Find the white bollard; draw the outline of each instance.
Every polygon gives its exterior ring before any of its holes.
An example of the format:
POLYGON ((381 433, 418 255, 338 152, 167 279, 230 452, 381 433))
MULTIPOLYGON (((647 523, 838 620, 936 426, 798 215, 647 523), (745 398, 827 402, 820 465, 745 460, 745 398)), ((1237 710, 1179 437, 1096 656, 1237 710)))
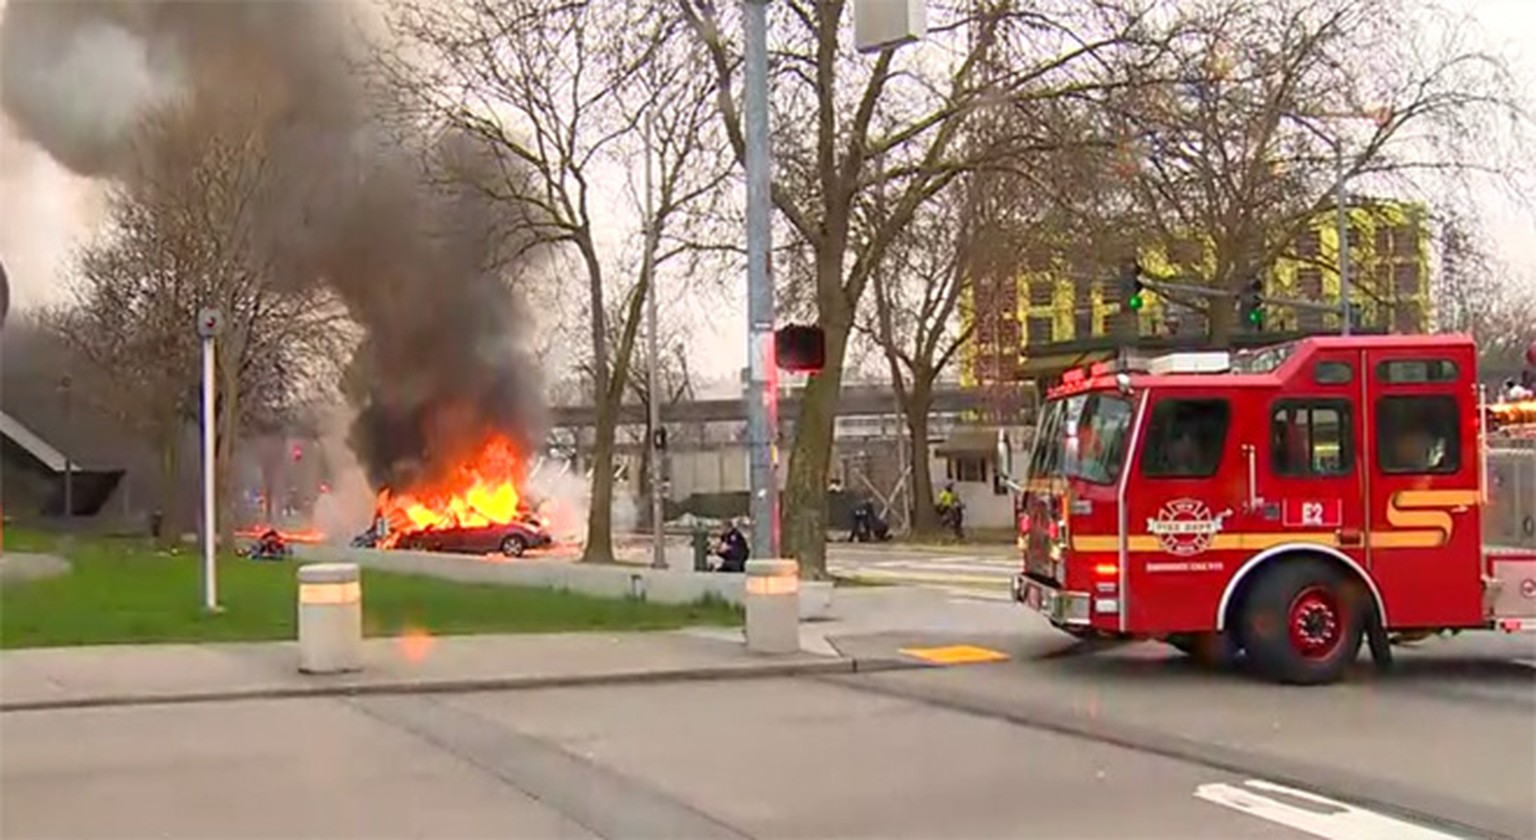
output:
POLYGON ((362 600, 359 566, 349 563, 315 563, 301 566, 298 570, 298 613, 299 670, 304 673, 323 674, 362 670, 362 600))
POLYGON ((798 565, 794 560, 749 560, 746 564, 745 597, 746 623, 746 639, 748 650, 759 653, 782 654, 794 653, 800 651, 799 628, 799 588, 798 565))

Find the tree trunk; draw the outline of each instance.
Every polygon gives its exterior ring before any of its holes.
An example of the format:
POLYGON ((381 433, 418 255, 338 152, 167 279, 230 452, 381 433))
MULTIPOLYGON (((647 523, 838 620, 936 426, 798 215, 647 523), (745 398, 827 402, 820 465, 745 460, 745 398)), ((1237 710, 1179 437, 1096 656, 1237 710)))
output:
POLYGON ((924 383, 914 382, 906 403, 906 418, 909 434, 909 460, 912 466, 911 489, 911 520, 913 534, 927 536, 937 534, 940 528, 934 505, 934 497, 928 443, 930 410, 933 398, 932 381, 924 383))
POLYGON ((794 501, 783 511, 782 552, 798 560, 802 577, 809 580, 826 580, 826 544, 828 525, 827 489, 844 360, 850 329, 846 326, 824 322, 826 337, 825 368, 812 378, 803 394, 796 422, 795 439, 790 459, 785 497, 794 501))
POLYGON ((234 545, 235 525, 233 513, 234 489, 236 471, 234 461, 235 441, 239 426, 240 407, 239 402, 238 367, 239 351, 238 342, 229 341, 224 348, 219 361, 222 384, 222 411, 218 417, 217 444, 216 507, 218 519, 217 544, 227 549, 234 545))
POLYGON ((643 275, 632 292, 624 308, 623 330, 613 358, 613 370, 606 376, 607 386, 601 393, 597 412, 592 464, 593 471, 591 501, 589 510, 587 542, 583 555, 584 562, 613 562, 612 520, 614 479, 614 455, 618 417, 629 375, 629 369, 649 279, 643 275))
POLYGON ((157 544, 164 548, 172 547, 178 543, 181 531, 180 510, 180 449, 175 423, 171 422, 157 437, 157 452, 160 471, 155 503, 151 510, 151 528, 157 520, 160 532, 156 538, 157 544))
POLYGON ((614 452, 617 406, 605 398, 598 406, 593 450, 590 461, 592 473, 591 490, 586 540, 582 561, 613 563, 612 521, 614 472, 614 452))

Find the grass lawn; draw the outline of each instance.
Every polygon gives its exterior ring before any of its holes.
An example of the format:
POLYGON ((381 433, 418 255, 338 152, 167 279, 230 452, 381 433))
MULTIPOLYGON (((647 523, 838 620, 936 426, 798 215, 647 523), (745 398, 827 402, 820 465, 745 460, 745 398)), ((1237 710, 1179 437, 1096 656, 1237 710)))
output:
MULTIPOLYGON (((72 562, 73 571, 60 577, 7 584, 0 590, 0 647, 9 648, 89 644, 292 639, 297 631, 295 562, 255 562, 234 557, 220 558, 218 581, 223 614, 207 615, 201 611, 200 557, 192 550, 166 556, 143 541, 124 539, 79 539, 61 552, 72 562)), ((741 623, 740 610, 723 603, 677 606, 597 598, 554 590, 451 582, 432 578, 363 570, 364 635, 389 637, 411 629, 446 634, 672 629, 697 624, 725 625, 741 623)), ((48 536, 7 528, 5 538, 7 550, 46 550, 54 543, 48 536)))

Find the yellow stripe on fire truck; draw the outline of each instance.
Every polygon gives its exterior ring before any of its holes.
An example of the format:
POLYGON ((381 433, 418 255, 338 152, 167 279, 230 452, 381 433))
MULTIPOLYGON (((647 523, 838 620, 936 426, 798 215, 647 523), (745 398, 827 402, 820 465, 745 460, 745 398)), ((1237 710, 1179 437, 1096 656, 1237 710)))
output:
MULTIPOLYGON (((1368 535, 1371 548, 1387 549, 1432 548, 1446 545, 1456 528, 1451 512, 1469 508, 1480 503, 1477 490, 1417 490, 1396 492, 1389 500, 1386 518, 1395 528, 1375 530, 1368 535)), ((1340 548, 1340 537, 1334 532, 1282 531, 1278 532, 1223 533, 1212 536, 1207 551, 1259 551, 1285 544, 1303 544, 1340 548)), ((1093 536, 1075 535, 1071 539, 1073 550, 1086 553, 1114 553, 1119 551, 1119 537, 1112 535, 1093 536)), ((1132 553, 1165 553, 1166 549, 1159 536, 1151 534, 1130 535, 1127 549, 1132 553)))

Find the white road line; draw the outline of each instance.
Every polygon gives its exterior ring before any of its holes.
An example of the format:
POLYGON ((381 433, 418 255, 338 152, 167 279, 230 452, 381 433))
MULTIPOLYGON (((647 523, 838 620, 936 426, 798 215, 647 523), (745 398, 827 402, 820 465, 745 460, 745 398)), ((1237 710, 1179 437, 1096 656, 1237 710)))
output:
POLYGON ((1193 794, 1196 798, 1227 807, 1328 840, 1462 840, 1456 836, 1424 827, 1339 802, 1308 792, 1257 779, 1248 779, 1241 786, 1224 783, 1210 783, 1199 786, 1193 794), (1292 801, 1284 801, 1266 796, 1262 792, 1280 794, 1292 801), (1303 807, 1297 800, 1317 807, 1303 807))

